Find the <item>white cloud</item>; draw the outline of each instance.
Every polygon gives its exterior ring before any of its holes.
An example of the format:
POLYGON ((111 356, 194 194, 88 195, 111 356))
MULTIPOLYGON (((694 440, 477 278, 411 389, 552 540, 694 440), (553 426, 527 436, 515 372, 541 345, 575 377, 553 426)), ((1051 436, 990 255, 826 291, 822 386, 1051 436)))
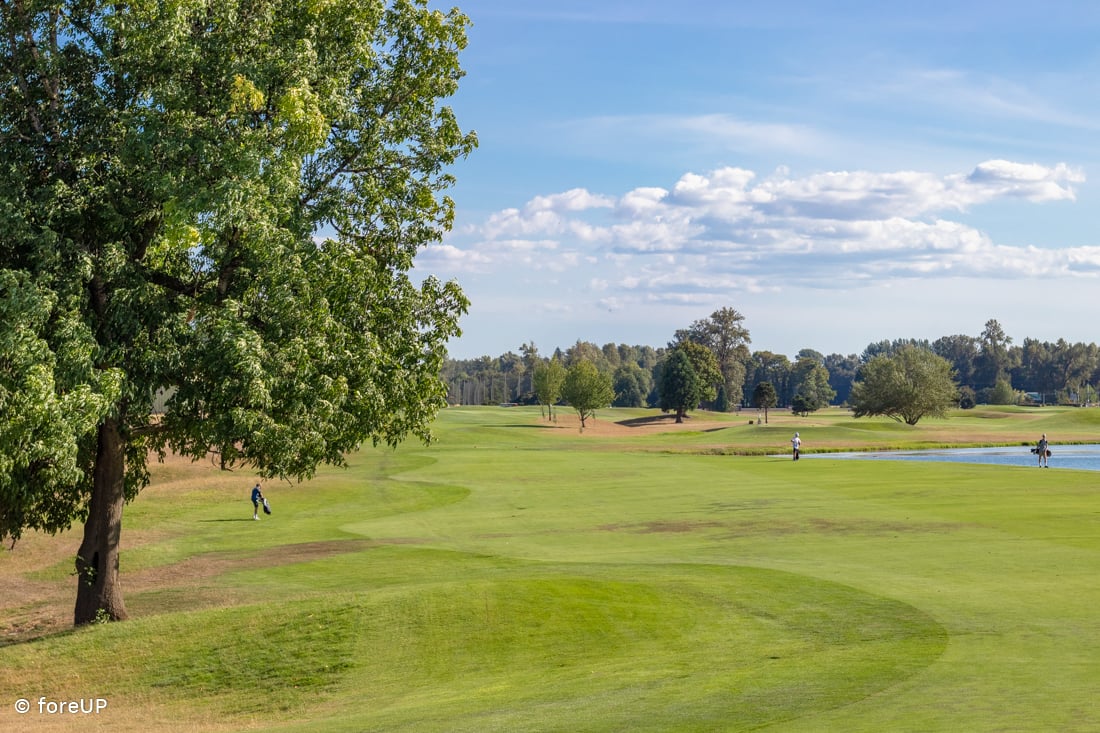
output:
POLYGON ((530 213, 545 211, 551 211, 560 213, 582 211, 594 208, 609 208, 615 203, 611 197, 595 195, 582 188, 576 188, 563 193, 546 196, 538 196, 531 200, 524 208, 525 212, 530 213))
POLYGON ((1071 184, 1084 182, 1085 177, 1082 171, 1060 163, 1052 168, 1035 164, 1024 164, 1001 160, 991 160, 980 164, 964 179, 958 183, 958 190, 971 193, 977 203, 1003 197, 1020 197, 1035 202, 1062 200, 1073 200, 1076 196, 1071 184))
POLYGON ((782 168, 761 181, 753 171, 728 166, 704 174, 686 173, 669 188, 637 188, 617 197, 577 189, 534 198, 522 207, 500 211, 466 232, 464 246, 450 242, 437 252, 433 265, 484 272, 491 267, 503 272, 546 269, 587 284, 587 291, 618 310, 634 303, 693 303, 713 300, 718 293, 779 291, 790 286, 832 289, 900 278, 967 277, 1020 279, 1055 275, 1086 277, 1100 275, 1100 247, 1055 248, 1007 246, 965 222, 965 213, 975 207, 1005 201, 1039 203, 1075 200, 1075 186, 1086 181, 1082 171, 1062 163, 1051 166, 989 159, 966 173, 942 176, 920 171, 832 171, 797 177, 782 168))
POLYGON ((663 209, 663 202, 668 193, 665 189, 649 187, 635 189, 624 195, 619 202, 619 211, 626 216, 637 216, 649 213, 655 216, 660 216, 663 209))
POLYGON ((417 265, 426 269, 450 272, 466 272, 482 270, 489 270, 494 260, 481 248, 462 248, 446 243, 429 246, 417 255, 417 265))

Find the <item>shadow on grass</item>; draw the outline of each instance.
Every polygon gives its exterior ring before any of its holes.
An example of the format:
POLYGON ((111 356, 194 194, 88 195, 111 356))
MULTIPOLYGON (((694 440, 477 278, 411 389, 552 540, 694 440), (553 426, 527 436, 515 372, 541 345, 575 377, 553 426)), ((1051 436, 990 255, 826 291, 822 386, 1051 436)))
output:
MULTIPOLYGON (((664 414, 659 415, 635 418, 617 421, 617 424, 627 427, 639 427, 657 424, 667 424, 676 422, 674 414, 664 414)), ((691 419, 691 415, 685 415, 683 419, 685 423, 691 419)))
POLYGON ((213 519, 197 520, 203 522, 240 522, 255 521, 248 518, 221 518, 219 519, 213 519))
MULTIPOLYGON (((616 424, 632 428, 656 425, 672 425, 676 424, 675 414, 662 414, 660 415, 648 416, 617 421, 616 424)), ((715 427, 700 429, 700 432, 709 433, 725 430, 732 426, 723 424, 715 427)), ((683 423, 689 423, 692 419, 692 415, 685 415, 683 418, 683 423)))

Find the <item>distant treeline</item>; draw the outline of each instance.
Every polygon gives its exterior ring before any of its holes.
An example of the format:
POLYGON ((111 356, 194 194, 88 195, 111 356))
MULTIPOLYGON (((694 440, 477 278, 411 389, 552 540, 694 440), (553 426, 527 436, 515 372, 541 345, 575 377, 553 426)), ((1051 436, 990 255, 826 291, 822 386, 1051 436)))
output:
POLYGON ((900 339, 871 342, 861 354, 828 354, 803 348, 793 358, 768 351, 750 351, 748 332, 741 323, 742 317, 733 309, 723 309, 677 333, 666 347, 657 347, 608 343, 602 346, 579 340, 572 346, 544 356, 532 342, 496 357, 446 361, 442 376, 449 388, 449 400, 454 404, 536 403, 531 380, 537 366, 555 358, 567 367, 584 358, 612 377, 616 398, 613 406, 634 407, 657 405, 656 383, 662 361, 677 344, 688 339, 713 349, 730 383, 726 386, 726 410, 748 405, 758 383, 769 382, 774 386, 779 406, 789 406, 805 380, 812 378, 818 366, 827 370, 829 385, 835 393, 833 404, 846 404, 861 365, 877 355, 890 354, 906 344, 932 351, 952 364, 962 407, 978 404, 1093 404, 1097 399, 1097 386, 1100 382, 1100 348, 1094 343, 1051 342, 1028 338, 1014 345, 996 320, 989 320, 980 336, 950 335, 933 340, 900 339))

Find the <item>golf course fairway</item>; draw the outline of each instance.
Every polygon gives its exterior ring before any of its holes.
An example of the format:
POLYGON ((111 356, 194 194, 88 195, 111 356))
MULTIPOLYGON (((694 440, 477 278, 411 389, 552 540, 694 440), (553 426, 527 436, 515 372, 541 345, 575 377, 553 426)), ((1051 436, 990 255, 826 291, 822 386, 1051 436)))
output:
POLYGON ((68 629, 75 589, 70 567, 80 533, 26 537, 0 560, 0 731, 16 731, 1080 731, 1100 730, 1100 520, 1100 473, 1057 468, 1058 442, 1095 442, 1100 435, 1100 410, 987 408, 910 426, 828 410, 804 419, 780 412, 758 426, 746 415, 697 413, 679 427, 653 410, 603 410, 584 432, 564 407, 551 422, 536 408, 458 407, 440 413, 434 444, 364 449, 306 484, 264 483, 274 514, 254 522, 248 492, 255 477, 171 458, 153 468, 154 482, 126 510, 121 574, 131 621, 68 629), (838 459, 789 460, 789 438, 797 429, 807 452, 962 445, 1021 445, 1046 432, 1054 445, 1053 469, 838 459), (104 700, 100 710, 66 712, 64 702, 104 700))

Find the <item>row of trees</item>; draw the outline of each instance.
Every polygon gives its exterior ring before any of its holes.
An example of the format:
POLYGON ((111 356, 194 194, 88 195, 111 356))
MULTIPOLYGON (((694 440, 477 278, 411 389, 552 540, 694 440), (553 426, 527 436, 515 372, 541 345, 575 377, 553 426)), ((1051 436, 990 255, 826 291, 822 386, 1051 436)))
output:
POLYGON ((1093 343, 1047 342, 1029 338, 1015 346, 996 320, 988 320, 980 336, 950 335, 932 341, 913 339, 886 340, 870 343, 861 354, 826 354, 803 348, 793 359, 768 351, 749 351, 750 335, 739 312, 725 307, 677 332, 665 347, 613 344, 598 345, 582 341, 543 357, 532 342, 496 358, 486 356, 472 360, 447 360, 443 374, 452 404, 537 403, 535 376, 541 366, 558 363, 563 374, 580 361, 589 363, 611 383, 612 406, 633 407, 652 406, 683 413, 681 403, 723 411, 761 404, 788 407, 802 415, 831 404, 854 404, 853 390, 876 356, 893 357, 910 349, 942 358, 955 385, 953 401, 966 407, 981 403, 1006 404, 1023 402, 1087 404, 1096 399, 1100 373, 1100 347, 1093 343))

